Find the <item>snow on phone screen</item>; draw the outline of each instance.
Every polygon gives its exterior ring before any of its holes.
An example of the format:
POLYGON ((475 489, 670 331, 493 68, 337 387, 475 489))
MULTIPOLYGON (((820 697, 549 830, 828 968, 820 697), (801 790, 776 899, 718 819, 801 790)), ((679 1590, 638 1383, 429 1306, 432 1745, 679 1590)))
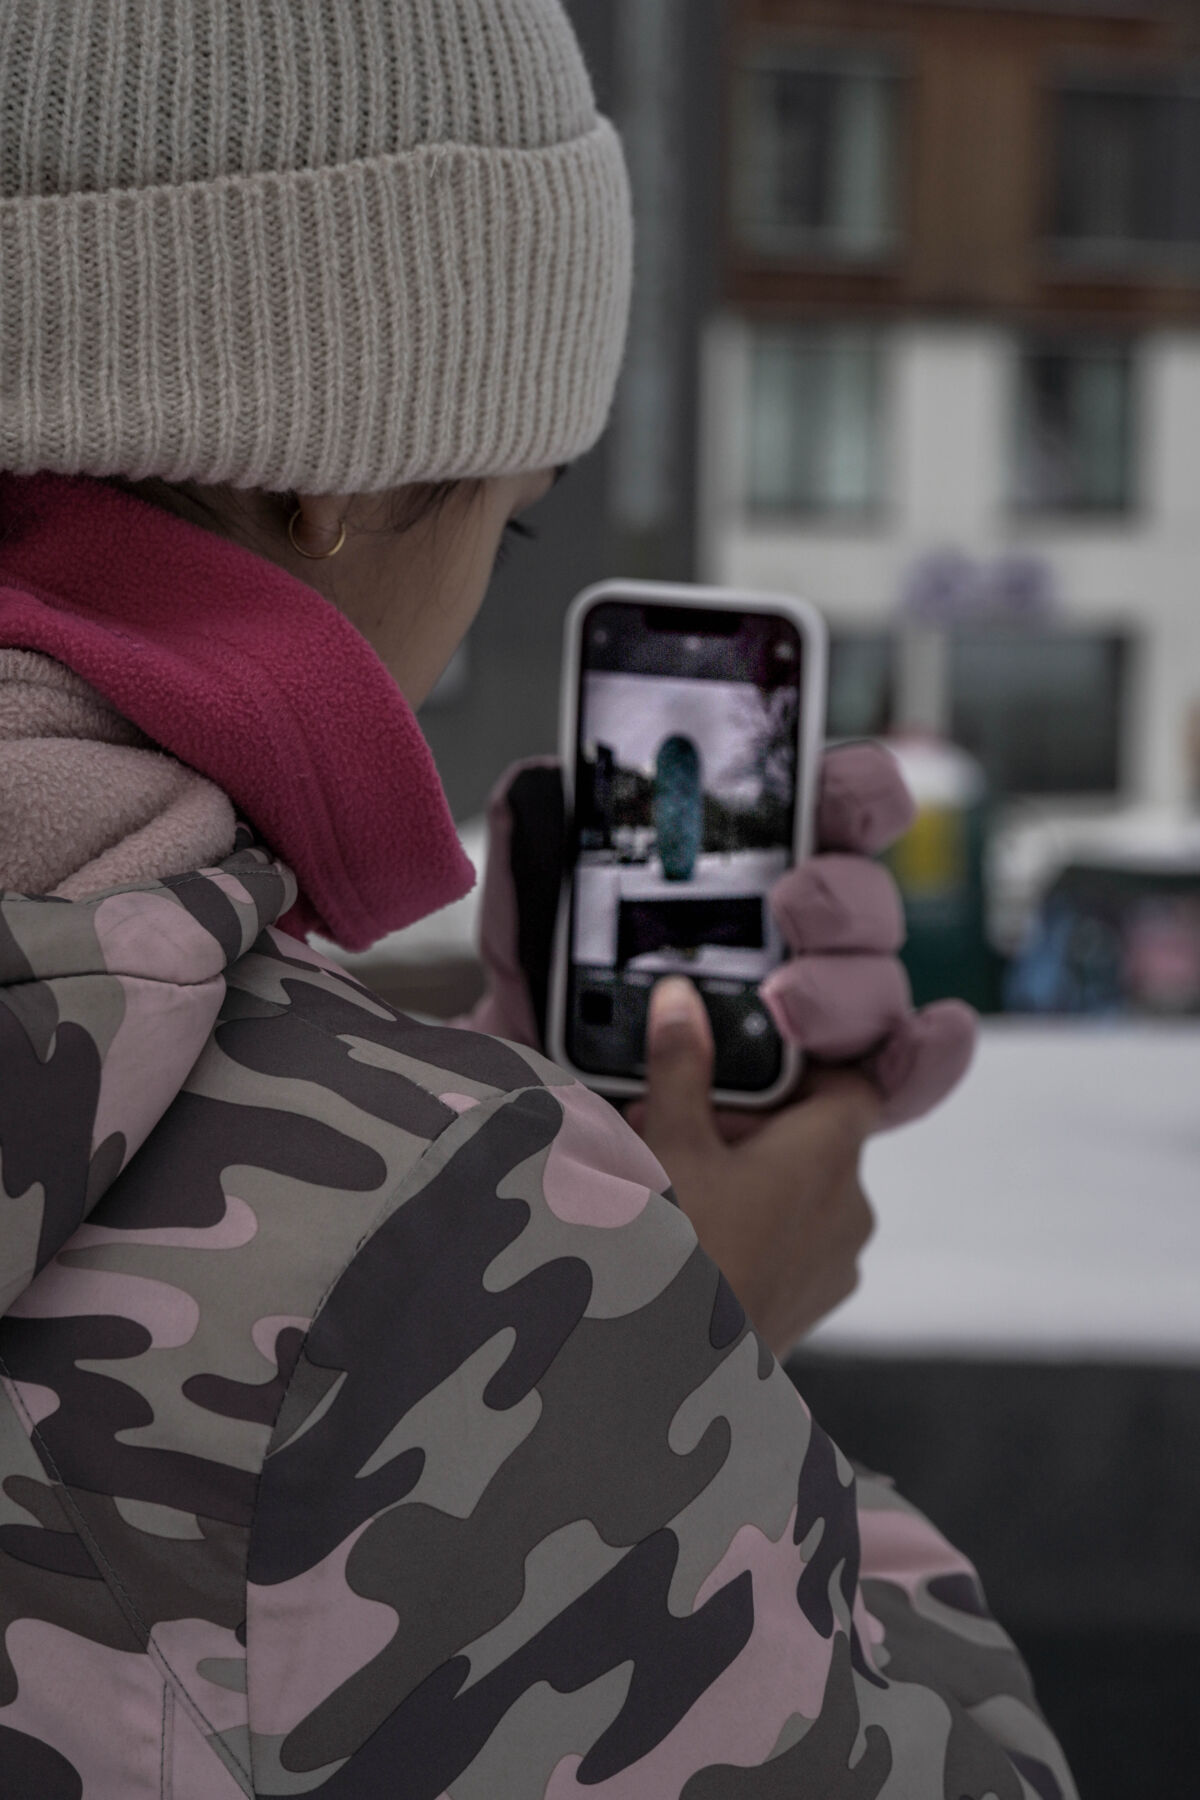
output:
POLYGON ((760 1093, 780 1079, 783 1048, 756 990, 785 953, 766 895, 793 859, 796 822, 798 721, 804 648, 797 627, 785 616, 608 602, 593 608, 584 623, 576 756, 576 834, 566 1041, 572 1062, 588 1074, 635 1077, 643 1075, 646 1019, 651 989, 666 974, 684 974, 696 984, 710 1013, 717 1048, 716 1087, 760 1093))

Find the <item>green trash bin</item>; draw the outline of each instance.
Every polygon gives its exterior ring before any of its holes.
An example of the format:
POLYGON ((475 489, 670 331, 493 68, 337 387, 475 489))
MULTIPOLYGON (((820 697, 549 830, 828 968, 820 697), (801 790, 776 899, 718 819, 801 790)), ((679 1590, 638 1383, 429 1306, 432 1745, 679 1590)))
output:
POLYGON ((887 740, 887 747, 897 758, 919 809, 913 826, 885 857, 904 898, 909 934, 904 956, 917 1006, 948 997, 960 997, 986 1013, 1000 1009, 1001 964, 986 936, 984 865, 988 825, 988 797, 985 773, 977 761, 956 745, 934 737, 916 736, 887 740))

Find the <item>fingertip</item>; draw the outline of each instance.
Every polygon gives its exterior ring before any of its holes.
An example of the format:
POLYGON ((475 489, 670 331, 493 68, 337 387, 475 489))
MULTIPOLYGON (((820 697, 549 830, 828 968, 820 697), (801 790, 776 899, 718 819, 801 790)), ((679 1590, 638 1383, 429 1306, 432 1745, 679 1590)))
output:
POLYGON ((818 817, 818 837, 822 848, 850 850, 876 856, 904 835, 916 818, 916 805, 896 758, 878 742, 863 742, 838 747, 828 752, 823 761, 818 817))
POLYGON ((670 977, 660 982, 652 992, 647 1026, 646 1089, 641 1133, 657 1154, 706 1154, 719 1143, 712 1115, 710 1095, 715 1050, 706 1008, 696 988, 684 978, 670 977))
POLYGON ((981 1023, 980 1016, 976 1009, 963 1000, 952 998, 930 1004, 919 1015, 926 1023, 926 1028, 948 1036, 953 1035, 970 1042, 972 1048, 977 1044, 981 1023))
POLYGON ((932 1004, 901 1023, 869 1063, 869 1069, 883 1096, 886 1128, 914 1122, 939 1106, 966 1077, 974 1060, 979 1034, 979 1016, 964 1001, 948 1000, 932 1004))
POLYGON ((758 990, 784 1040, 832 1064, 856 1061, 883 1043, 911 1012, 911 991, 904 965, 893 956, 844 954, 798 956, 774 970, 758 990))
POLYGON ((831 853, 814 854, 787 872, 770 890, 770 906, 787 944, 796 955, 851 953, 893 955, 903 946, 907 933, 903 901, 895 880, 885 867, 857 853, 831 853))
POLYGON ((712 1045, 712 1035, 707 1010, 698 991, 690 981, 683 977, 671 976, 658 982, 651 993, 647 1026, 647 1046, 650 1054, 655 1055, 684 1041, 697 1044, 707 1049, 712 1045))
POLYGON ((947 1071, 956 1070, 955 1079, 960 1080, 968 1073, 978 1046, 980 1023, 979 1014, 967 1003, 956 998, 930 1004, 918 1013, 915 1019, 915 1035, 924 1046, 926 1054, 940 1058, 947 1071))

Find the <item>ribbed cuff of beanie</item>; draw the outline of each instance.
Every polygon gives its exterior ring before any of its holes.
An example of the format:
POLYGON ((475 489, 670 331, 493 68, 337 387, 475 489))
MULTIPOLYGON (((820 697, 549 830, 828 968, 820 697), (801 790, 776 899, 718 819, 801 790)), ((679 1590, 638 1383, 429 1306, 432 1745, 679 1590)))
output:
POLYGON ((631 277, 630 207, 624 161, 615 131, 604 119, 579 139, 536 150, 435 144, 342 166, 123 191, 0 201, 0 468, 187 480, 275 491, 371 493, 404 483, 556 466, 589 449, 604 428, 622 355, 631 277))

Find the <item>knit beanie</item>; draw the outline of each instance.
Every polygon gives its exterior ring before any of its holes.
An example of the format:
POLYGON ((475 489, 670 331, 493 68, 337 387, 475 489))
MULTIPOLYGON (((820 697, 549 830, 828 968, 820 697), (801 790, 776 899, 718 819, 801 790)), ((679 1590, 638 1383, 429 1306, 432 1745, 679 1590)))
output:
POLYGON ((611 404, 628 316, 632 227, 624 163, 613 127, 599 115, 577 43, 559 0, 0 0, 0 469, 183 480, 303 493, 379 491, 407 482, 534 470, 572 460, 599 437, 611 404))

